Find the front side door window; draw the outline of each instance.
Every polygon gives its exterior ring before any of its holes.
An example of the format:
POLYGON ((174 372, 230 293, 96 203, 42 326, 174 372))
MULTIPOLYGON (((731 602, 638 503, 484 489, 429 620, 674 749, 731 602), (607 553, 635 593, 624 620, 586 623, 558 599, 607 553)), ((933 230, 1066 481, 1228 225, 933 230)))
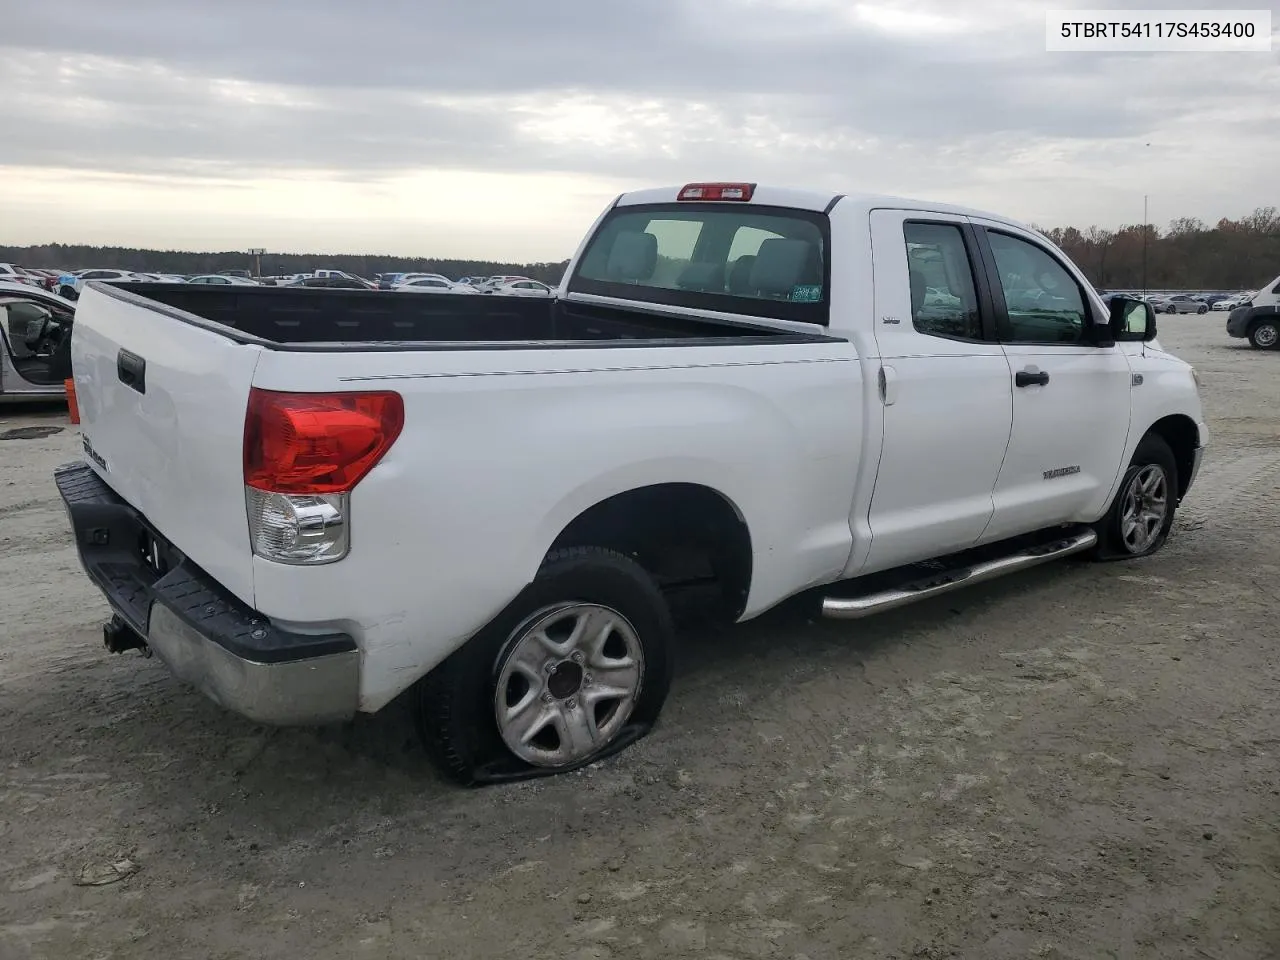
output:
POLYGON ((1089 315, 1079 285, 1060 263, 1041 247, 1009 234, 990 231, 988 237, 1007 311, 1007 322, 1001 338, 1010 342, 1040 344, 1079 344, 1085 342, 1089 315))

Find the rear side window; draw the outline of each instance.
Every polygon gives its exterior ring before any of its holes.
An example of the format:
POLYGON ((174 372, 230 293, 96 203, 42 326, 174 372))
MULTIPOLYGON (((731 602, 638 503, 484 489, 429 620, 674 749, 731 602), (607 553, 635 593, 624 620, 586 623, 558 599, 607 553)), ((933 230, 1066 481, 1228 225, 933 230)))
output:
POLYGON ((957 225, 908 221, 903 227, 907 250, 913 325, 919 333, 953 339, 982 340, 983 332, 973 272, 963 233, 957 225))
POLYGON ((618 208, 611 212, 589 243, 569 283, 569 291, 652 303, 827 325, 828 321, 829 225, 825 215, 792 209, 728 203, 681 203, 618 208))

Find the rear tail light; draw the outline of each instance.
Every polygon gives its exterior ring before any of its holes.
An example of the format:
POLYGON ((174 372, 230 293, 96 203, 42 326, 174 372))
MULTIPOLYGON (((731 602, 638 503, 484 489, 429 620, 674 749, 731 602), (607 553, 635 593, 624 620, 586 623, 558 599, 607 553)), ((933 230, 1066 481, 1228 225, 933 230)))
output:
POLYGON ((755 187, 754 183, 695 183, 684 186, 678 194, 678 201, 734 201, 747 202, 752 199, 755 187))
POLYGON ((244 434, 244 477, 249 527, 254 554, 278 562, 294 564, 327 563, 342 559, 349 550, 349 494, 394 444, 403 426, 403 399, 395 392, 309 394, 253 389, 250 394, 244 434))

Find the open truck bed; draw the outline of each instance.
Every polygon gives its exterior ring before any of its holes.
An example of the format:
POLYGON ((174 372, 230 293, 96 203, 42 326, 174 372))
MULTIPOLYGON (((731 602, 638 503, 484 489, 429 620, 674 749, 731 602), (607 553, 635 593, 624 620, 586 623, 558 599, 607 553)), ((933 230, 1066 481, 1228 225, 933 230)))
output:
POLYGON ((687 316, 675 313, 547 299, 457 294, 408 294, 389 291, 130 283, 126 286, 98 285, 102 292, 187 322, 203 320, 220 326, 219 332, 240 342, 305 350, 357 349, 384 350, 496 347, 501 345, 600 346, 626 341, 722 343, 726 341, 810 342, 830 339, 816 334, 800 334, 764 325, 687 316))

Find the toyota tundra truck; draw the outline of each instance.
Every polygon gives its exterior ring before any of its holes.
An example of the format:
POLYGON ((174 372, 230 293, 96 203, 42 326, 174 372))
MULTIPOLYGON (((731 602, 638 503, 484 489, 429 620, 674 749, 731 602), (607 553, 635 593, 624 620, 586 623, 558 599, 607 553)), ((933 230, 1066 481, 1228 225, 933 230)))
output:
POLYGON ((602 212, 571 261, 555 298, 405 297, 382 291, 89 283, 79 303, 71 353, 82 421, 83 459, 55 472, 84 568, 114 609, 103 631, 107 649, 155 653, 175 674, 229 710, 268 725, 323 724, 377 711, 402 694, 411 697, 427 749, 448 774, 469 785, 568 771, 616 753, 650 731, 667 696, 683 617, 742 622, 801 594, 829 618, 856 619, 1066 556, 1141 558, 1161 549, 1209 441, 1193 368, 1161 348, 1151 307, 1119 296, 1104 305, 1080 271, 1039 232, 1001 216, 951 205, 733 183, 701 183, 621 194, 602 212))

